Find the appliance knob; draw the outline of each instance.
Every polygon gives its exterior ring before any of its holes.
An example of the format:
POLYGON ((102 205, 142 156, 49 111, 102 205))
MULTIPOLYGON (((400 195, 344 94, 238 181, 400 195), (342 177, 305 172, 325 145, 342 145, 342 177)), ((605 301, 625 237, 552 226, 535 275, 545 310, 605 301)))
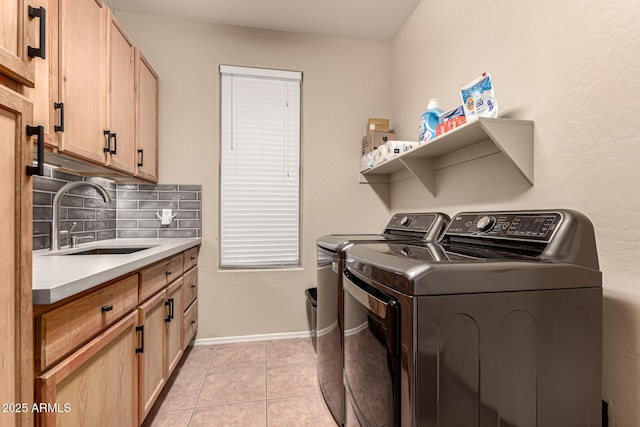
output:
POLYGON ((411 222, 411 218, 407 217, 409 216, 405 216, 400 220, 400 224, 403 226, 408 226, 411 222))
POLYGON ((491 216, 483 216, 478 220, 477 225, 478 230, 482 232, 487 232, 491 230, 494 226, 496 223, 496 218, 491 216))

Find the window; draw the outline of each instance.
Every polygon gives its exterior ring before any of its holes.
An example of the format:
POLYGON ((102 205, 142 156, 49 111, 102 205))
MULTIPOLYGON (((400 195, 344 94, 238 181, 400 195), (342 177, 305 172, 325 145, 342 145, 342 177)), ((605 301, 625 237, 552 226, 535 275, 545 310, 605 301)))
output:
POLYGON ((272 268, 297 267, 300 263, 300 227, 300 99, 301 73, 284 71, 228 66, 221 66, 221 198, 220 202, 221 268, 272 268))

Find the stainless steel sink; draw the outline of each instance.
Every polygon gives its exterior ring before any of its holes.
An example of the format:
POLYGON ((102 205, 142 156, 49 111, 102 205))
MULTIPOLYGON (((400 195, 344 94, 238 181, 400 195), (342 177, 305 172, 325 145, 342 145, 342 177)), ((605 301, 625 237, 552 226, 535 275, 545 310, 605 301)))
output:
POLYGON ((146 247, 104 247, 92 248, 81 251, 71 252, 52 254, 53 255, 67 256, 74 255, 114 255, 129 254, 137 252, 151 248, 152 246, 146 247))

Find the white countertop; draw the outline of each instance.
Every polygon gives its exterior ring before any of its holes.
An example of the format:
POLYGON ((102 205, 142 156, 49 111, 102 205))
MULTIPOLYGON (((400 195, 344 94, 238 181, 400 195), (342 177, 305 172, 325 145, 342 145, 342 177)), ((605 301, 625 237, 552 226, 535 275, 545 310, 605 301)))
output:
POLYGON ((77 248, 60 250, 56 254, 72 253, 94 248, 113 247, 149 247, 151 248, 129 254, 87 255, 63 256, 54 254, 48 250, 33 251, 33 304, 40 305, 53 303, 134 271, 195 246, 201 244, 201 238, 160 238, 156 239, 134 238, 130 239, 113 239, 81 244, 77 248))

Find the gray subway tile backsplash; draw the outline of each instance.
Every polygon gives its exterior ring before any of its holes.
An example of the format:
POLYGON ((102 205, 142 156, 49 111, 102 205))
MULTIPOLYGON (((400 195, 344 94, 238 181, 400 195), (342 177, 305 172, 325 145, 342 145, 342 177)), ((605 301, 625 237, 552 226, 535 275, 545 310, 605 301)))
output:
POLYGON ((135 230, 117 230, 117 237, 120 238, 157 238, 159 233, 155 230, 135 230))
POLYGON ((181 201, 180 200, 179 205, 180 210, 193 210, 200 211, 201 209, 201 202, 199 201, 181 201))
MULTIPOLYGON (((154 210, 156 211, 162 209, 167 209, 178 210, 179 208, 178 201, 171 201, 167 200, 163 201, 148 201, 142 200, 138 202, 138 208, 146 210, 154 210)), ((187 210, 187 207, 183 208, 187 210)))
MULTIPOLYGON (((146 190, 159 191, 175 191, 178 189, 178 185, 155 184, 154 184, 139 184, 138 189, 142 191, 146 190)), ((199 189, 195 190, 191 190, 194 191, 199 191, 199 189)))
POLYGON ((193 238, 197 237, 197 229, 163 229, 159 231, 159 237, 164 238, 193 238))
MULTIPOLYGON (((53 197, 60 188, 69 182, 86 180, 98 183, 107 189, 112 197, 112 203, 106 204, 91 187, 79 187, 63 197, 60 215, 62 230, 68 229, 75 221, 76 225, 72 235, 87 236, 95 240, 103 240, 116 238, 201 237, 201 185, 143 184, 117 184, 110 180, 99 178, 88 178, 56 170, 45 168, 45 176, 34 177, 33 238, 33 249, 47 248, 50 246, 53 197), (161 209, 172 209, 176 216, 170 225, 162 225, 156 214, 161 214, 161 209)), ((66 244, 66 238, 62 237, 61 246, 66 244)))

